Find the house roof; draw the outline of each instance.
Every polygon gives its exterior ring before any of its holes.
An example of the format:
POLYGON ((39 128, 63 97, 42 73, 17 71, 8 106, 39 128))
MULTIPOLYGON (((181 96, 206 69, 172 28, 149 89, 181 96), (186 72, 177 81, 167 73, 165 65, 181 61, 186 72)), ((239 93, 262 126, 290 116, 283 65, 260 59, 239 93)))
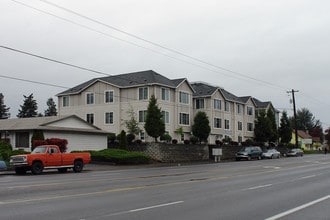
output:
POLYGON ((208 84, 199 82, 194 82, 196 83, 192 83, 191 85, 195 91, 196 92, 192 95, 195 97, 199 97, 203 96, 203 97, 207 96, 211 96, 220 88, 213 86, 212 86, 208 84))
POLYGON ((253 97, 252 99, 253 99, 256 104, 257 109, 258 108, 264 109, 267 108, 270 104, 271 106, 271 102, 269 101, 263 102, 253 97))
POLYGON ((41 117, 25 118, 21 118, 7 119, 1 120, 0 127, 0 131, 12 131, 33 130, 45 130, 72 131, 88 133, 108 133, 95 126, 88 123, 82 119, 75 115, 69 115, 67 116, 59 116, 41 117), (60 125, 56 122, 62 122, 72 119, 84 125, 79 127, 78 126, 66 125, 67 126, 60 125))
POLYGON ((303 138, 304 139, 312 139, 312 136, 301 130, 298 130, 297 132, 299 137, 303 138))
POLYGON ((165 77, 157 73, 152 70, 143 71, 123 74, 96 78, 92 79, 74 87, 67 90, 56 95, 58 96, 81 93, 84 89, 97 82, 100 81, 111 84, 120 88, 126 88, 140 86, 156 84, 166 86, 171 88, 175 88, 184 81, 187 79, 178 79, 172 80, 165 77))

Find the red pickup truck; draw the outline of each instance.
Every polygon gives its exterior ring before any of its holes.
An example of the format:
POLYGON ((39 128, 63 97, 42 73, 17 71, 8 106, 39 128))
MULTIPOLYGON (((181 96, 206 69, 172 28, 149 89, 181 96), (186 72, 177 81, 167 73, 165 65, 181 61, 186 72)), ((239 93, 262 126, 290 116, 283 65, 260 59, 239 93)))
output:
POLYGON ((58 169, 58 171, 62 173, 67 172, 67 168, 68 169, 72 168, 74 172, 82 172, 84 165, 90 163, 91 158, 89 153, 61 153, 59 147, 55 145, 45 145, 37 147, 29 154, 10 156, 10 166, 15 169, 16 174, 25 174, 27 170, 31 170, 32 174, 41 174, 43 171, 43 169, 58 169))

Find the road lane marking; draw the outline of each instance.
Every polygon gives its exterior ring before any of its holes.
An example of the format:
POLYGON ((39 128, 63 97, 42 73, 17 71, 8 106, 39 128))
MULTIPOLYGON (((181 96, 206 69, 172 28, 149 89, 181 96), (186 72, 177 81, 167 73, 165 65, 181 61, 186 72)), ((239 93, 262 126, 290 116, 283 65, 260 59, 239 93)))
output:
POLYGON ((147 210, 159 208, 169 206, 180 204, 185 202, 183 201, 175 201, 177 202, 166 203, 152 206, 146 207, 125 211, 114 213, 107 215, 101 217, 108 217, 121 215, 126 214, 137 212, 139 212, 147 210))
POLYGON ((261 185, 253 187, 248 188, 248 190, 253 190, 263 188, 269 187, 273 185, 274 184, 268 184, 264 185, 261 185))
POLYGON ((326 200, 330 198, 330 195, 329 195, 327 196, 326 196, 316 200, 310 202, 297 207, 284 212, 278 214, 274 216, 270 217, 264 220, 275 220, 291 214, 293 213, 309 207, 316 204, 326 200))
POLYGON ((299 178, 302 179, 306 179, 316 177, 316 175, 309 175, 311 176, 306 176, 299 178))

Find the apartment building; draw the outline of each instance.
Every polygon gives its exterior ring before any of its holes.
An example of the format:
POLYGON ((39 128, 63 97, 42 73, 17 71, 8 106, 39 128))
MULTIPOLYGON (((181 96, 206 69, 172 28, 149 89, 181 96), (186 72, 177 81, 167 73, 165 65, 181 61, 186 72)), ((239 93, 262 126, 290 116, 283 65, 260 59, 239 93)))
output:
POLYGON ((230 137, 234 141, 241 142, 253 138, 254 134, 255 106, 252 97, 238 97, 222 88, 211 85, 201 82, 191 84, 195 91, 193 101, 194 99, 194 115, 199 111, 205 111, 210 121, 211 131, 208 142, 213 143, 217 140, 221 140, 226 137, 230 137))
MULTIPOLYGON (((158 106, 161 108, 165 124, 165 129, 173 138, 178 140, 189 139, 194 116, 199 111, 205 111, 209 117, 211 129, 211 134, 209 138, 210 143, 228 136, 233 140, 240 142, 253 137, 254 122, 256 105, 252 97, 238 97, 219 87, 209 85, 205 83, 189 83, 186 78, 174 79, 169 79, 151 70, 96 78, 95 78, 67 90, 58 94, 58 109, 59 115, 70 115, 75 114, 90 123, 106 131, 117 134, 122 130, 126 130, 125 121, 129 120, 130 115, 129 112, 133 111, 139 123, 139 127, 144 131, 144 125, 147 109, 151 95, 156 97, 158 106), (175 131, 179 128, 183 128, 183 135, 179 136, 175 131)), ((153 140, 142 130, 138 138, 145 140, 153 140)))

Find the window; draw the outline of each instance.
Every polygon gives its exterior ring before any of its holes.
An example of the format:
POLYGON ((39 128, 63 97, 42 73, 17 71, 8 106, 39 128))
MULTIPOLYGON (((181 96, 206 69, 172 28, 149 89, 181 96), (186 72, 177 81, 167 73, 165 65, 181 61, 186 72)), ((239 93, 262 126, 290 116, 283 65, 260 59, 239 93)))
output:
POLYGON ((166 122, 168 125, 169 121, 169 112, 165 111, 162 111, 162 118, 165 124, 166 122))
POLYGON ((94 124, 94 114, 92 113, 90 113, 86 115, 86 121, 91 124, 94 124))
POLYGON ((253 131, 253 123, 247 123, 247 130, 249 131, 253 131))
POLYGON ((203 109, 204 107, 204 99, 196 99, 196 109, 203 109))
POLYGON ((68 107, 69 105, 69 96, 63 96, 63 101, 62 106, 64 107, 68 107))
POLYGON ((243 130, 243 123, 239 121, 238 124, 238 130, 241 131, 243 130))
POLYGON ((225 120, 225 129, 228 130, 230 129, 230 121, 229 120, 225 120))
POLYGON ((106 112, 105 115, 105 124, 113 124, 113 112, 106 112))
POLYGON ((185 92, 180 92, 179 95, 180 95, 179 99, 180 103, 189 104, 189 94, 185 92))
POLYGON ((189 114, 185 113, 180 113, 179 120, 179 124, 185 125, 189 125, 189 114))
POLYGON ((94 93, 87 93, 86 96, 86 103, 89 104, 94 104, 94 93))
POLYGON ((166 88, 162 88, 161 91, 161 99, 165 101, 169 101, 170 99, 170 90, 166 88))
POLYGON ((112 103, 114 100, 114 96, 113 98, 114 92, 112 91, 105 91, 105 103, 112 103))
POLYGON ((242 114, 243 108, 244 107, 240 104, 237 104, 237 112, 238 114, 242 114))
POLYGON ((253 108, 248 106, 247 107, 247 114, 249 115, 253 115, 253 108))
POLYGON ((140 138, 141 140, 145 140, 145 133, 146 132, 142 131, 140 133, 140 138))
POLYGON ((222 110, 221 109, 221 100, 215 99, 214 100, 214 109, 222 110))
POLYGON ((225 104, 225 111, 230 111, 230 103, 226 101, 225 104))
POLYGON ((147 111, 145 110, 141 110, 143 111, 139 111, 139 122, 145 122, 146 120, 147 115, 147 111))
POLYGON ((142 87, 144 88, 139 88, 139 100, 147 100, 148 98, 148 88, 146 87, 142 87))
POLYGON ((214 127, 217 128, 221 128, 221 118, 214 118, 214 127))

